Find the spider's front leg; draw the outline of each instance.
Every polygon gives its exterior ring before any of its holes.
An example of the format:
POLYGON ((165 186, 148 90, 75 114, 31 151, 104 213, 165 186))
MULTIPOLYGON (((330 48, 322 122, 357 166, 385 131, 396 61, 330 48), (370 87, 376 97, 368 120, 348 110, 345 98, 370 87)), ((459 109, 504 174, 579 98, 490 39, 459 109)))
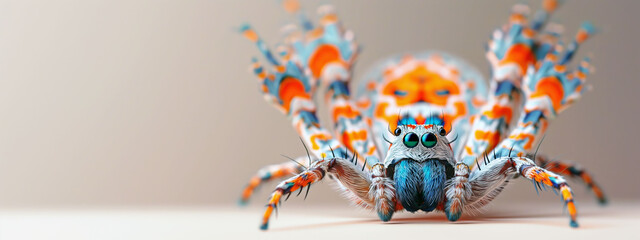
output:
POLYGON ((375 208, 382 221, 388 221, 395 210, 396 203, 395 198, 395 192, 392 182, 384 176, 384 170, 381 164, 375 164, 371 176, 356 167, 351 160, 340 158, 327 158, 314 161, 309 168, 299 174, 284 181, 277 186, 268 203, 260 228, 264 230, 268 229, 268 222, 272 213, 280 204, 282 196, 287 200, 293 192, 298 191, 297 196, 307 187, 305 198, 309 190, 311 185, 320 181, 328 174, 332 175, 344 189, 353 202, 364 208, 375 208))
POLYGON ((499 158, 483 162, 483 166, 478 170, 473 172, 469 178, 473 193, 472 197, 469 200, 469 208, 477 208, 489 202, 504 186, 507 180, 516 175, 520 175, 535 182, 536 186, 543 184, 551 187, 559 191, 570 216, 570 227, 578 227, 577 218, 577 211, 574 204, 573 195, 571 189, 566 182, 564 178, 550 171, 538 166, 530 159, 523 157, 501 157, 499 158))
POLYGON ((242 193, 241 199, 239 201, 239 205, 245 205, 249 200, 251 196, 254 192, 260 185, 264 183, 272 180, 290 176, 301 172, 308 166, 304 166, 305 160, 302 156, 295 161, 297 162, 290 161, 279 164, 269 165, 262 168, 252 177, 242 193))
POLYGON ((584 183, 593 193, 596 197, 599 203, 603 205, 607 204, 607 199, 600 185, 596 183, 591 174, 584 169, 577 165, 554 160, 548 160, 545 156, 539 155, 534 159, 539 166, 550 171, 566 176, 578 179, 584 183))

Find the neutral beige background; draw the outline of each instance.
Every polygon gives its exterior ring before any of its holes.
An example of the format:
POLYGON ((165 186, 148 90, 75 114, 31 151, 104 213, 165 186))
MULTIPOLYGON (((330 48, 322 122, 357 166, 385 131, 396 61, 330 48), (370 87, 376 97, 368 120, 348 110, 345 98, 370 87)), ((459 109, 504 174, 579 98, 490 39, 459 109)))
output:
MULTIPOLYGON (((277 41, 279 27, 291 19, 274 1, 72 1, 22 0, 0 2, 0 208, 147 205, 209 205, 233 203, 251 174, 263 165, 287 161, 278 154, 294 156, 304 154, 298 138, 283 116, 263 101, 248 67, 249 59, 258 54, 253 45, 239 36, 234 29, 247 20, 272 44, 277 41)), ((638 104, 640 53, 637 43, 640 36, 640 1, 568 1, 553 18, 565 24, 568 35, 573 35, 582 20, 592 20, 603 32, 584 45, 579 54, 592 53, 597 72, 589 80, 595 89, 553 123, 540 150, 550 155, 576 162, 591 170, 613 200, 637 199, 640 195, 637 185, 640 165, 637 159, 640 111, 638 104)), ((360 1, 335 1, 339 14, 349 28, 353 29, 364 48, 354 73, 358 77, 376 60, 400 52, 439 48, 463 57, 487 74, 483 45, 492 30, 505 21, 513 1, 360 1)), ((545 201, 561 204, 552 192, 536 194, 530 182, 518 179, 498 200, 498 204, 510 201, 545 201)), ((306 203, 295 199, 291 204, 345 203, 325 184, 316 184, 306 203)), ((583 186, 574 183, 578 204, 595 204, 583 186)), ((262 205, 273 183, 257 194, 258 205, 262 205)), ((307 9, 313 17, 318 1, 306 1, 307 9)))

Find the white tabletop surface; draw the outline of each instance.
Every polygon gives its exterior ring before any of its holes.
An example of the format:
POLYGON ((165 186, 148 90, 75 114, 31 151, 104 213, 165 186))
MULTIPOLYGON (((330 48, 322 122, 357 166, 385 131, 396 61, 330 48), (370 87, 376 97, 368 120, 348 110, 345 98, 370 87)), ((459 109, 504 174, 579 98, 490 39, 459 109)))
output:
POLYGON ((421 214, 400 213, 395 215, 392 221, 384 223, 378 220, 375 214, 343 206, 329 207, 303 207, 280 208, 278 217, 273 216, 269 231, 260 231, 258 227, 263 208, 226 206, 203 208, 166 208, 60 209, 0 210, 0 240, 25 239, 173 239, 377 239, 413 239, 420 235, 422 240, 446 237, 452 239, 538 239, 551 237, 557 239, 640 239, 640 205, 629 203, 616 203, 601 208, 593 204, 580 208, 579 218, 580 228, 574 230, 568 226, 568 219, 561 206, 535 206, 530 204, 519 206, 494 206, 484 214, 477 216, 464 216, 458 222, 452 223, 447 221, 442 213, 421 214))

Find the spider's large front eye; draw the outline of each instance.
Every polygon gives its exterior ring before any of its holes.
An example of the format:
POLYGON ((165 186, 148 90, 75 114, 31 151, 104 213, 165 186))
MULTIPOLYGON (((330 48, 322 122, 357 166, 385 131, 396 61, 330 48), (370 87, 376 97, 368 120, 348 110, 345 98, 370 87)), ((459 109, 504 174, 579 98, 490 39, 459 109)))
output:
POLYGON ((394 132, 395 137, 396 136, 398 136, 402 133, 401 132, 400 128, 396 128, 394 132))
POLYGON ((404 136, 403 142, 407 147, 412 148, 418 145, 419 139, 418 135, 414 133, 409 133, 404 136))
POLYGON ((430 148, 436 145, 437 141, 437 137, 432 133, 427 133, 423 135, 422 136, 422 143, 425 147, 430 148))

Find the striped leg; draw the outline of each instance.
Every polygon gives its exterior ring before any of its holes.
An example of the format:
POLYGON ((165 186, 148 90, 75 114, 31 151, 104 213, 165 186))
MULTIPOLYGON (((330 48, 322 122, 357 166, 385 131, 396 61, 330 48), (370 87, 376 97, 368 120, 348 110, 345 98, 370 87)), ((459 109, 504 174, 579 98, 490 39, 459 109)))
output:
POLYGON ((284 181, 277 186, 268 203, 260 228, 264 230, 268 229, 268 222, 272 213, 280 204, 282 196, 287 200, 293 192, 298 191, 298 195, 307 187, 305 198, 309 191, 311 185, 323 179, 328 173, 339 182, 341 186, 348 190, 354 202, 366 208, 370 208, 375 205, 369 194, 371 183, 369 176, 355 166, 350 160, 339 158, 328 158, 314 161, 309 168, 299 174, 284 181))
POLYGON ((249 200, 254 191, 262 184, 269 181, 278 179, 292 175, 297 174, 303 171, 305 166, 300 164, 305 163, 305 158, 301 157, 296 160, 298 163, 293 162, 291 161, 273 165, 266 166, 262 168, 252 177, 242 193, 241 199, 239 201, 239 205, 245 205, 249 200))
MULTIPOLYGON (((328 169, 337 171, 336 177, 349 197, 356 198, 355 202, 361 205, 374 206, 368 198, 369 186, 368 179, 362 176, 363 173, 338 167, 329 169, 327 163, 329 163, 328 157, 351 155, 340 143, 332 137, 329 131, 321 126, 316 115, 316 106, 312 99, 315 89, 314 78, 309 77, 299 62, 299 58, 295 56, 296 52, 286 47, 281 50, 279 60, 274 56, 264 42, 249 25, 244 25, 241 30, 244 36, 254 42, 267 60, 273 67, 272 71, 266 70, 255 58, 253 62, 254 72, 260 81, 265 99, 290 118, 294 127, 309 150, 318 160, 305 171, 279 185, 273 195, 265 213, 262 229, 266 229, 269 217, 272 211, 277 205, 281 196, 306 186, 323 178, 328 169), (340 174, 340 169, 344 171, 340 174)), ((354 158, 353 164, 348 164, 352 169, 357 169, 357 162, 354 158)))
POLYGON ((607 199, 599 185, 595 182, 590 174, 586 171, 580 167, 575 165, 547 159, 545 156, 536 156, 535 160, 538 165, 550 171, 566 176, 579 179, 587 185, 589 189, 591 189, 596 197, 599 203, 603 205, 607 203, 607 199))
POLYGON ((520 156, 533 152, 534 144, 542 137, 548 126, 550 120, 566 109, 573 103, 580 98, 585 89, 584 84, 590 69, 589 59, 584 59, 574 71, 566 71, 566 65, 574 54, 578 44, 584 41, 594 31, 592 25, 586 24, 579 31, 575 41, 567 47, 566 51, 561 55, 555 50, 547 54, 537 67, 531 64, 523 81, 523 90, 526 101, 515 129, 510 133, 509 137, 501 142, 494 151, 499 156, 514 156, 509 153, 513 152, 520 156))
MULTIPOLYGON (((378 212, 382 212, 381 219, 385 220, 382 215, 386 215, 390 208, 395 205, 394 194, 390 180, 385 181, 384 175, 374 174, 375 184, 372 185, 368 175, 357 168, 358 162, 354 159, 353 163, 347 164, 348 160, 334 157, 348 154, 341 144, 332 137, 328 130, 321 126, 316 115, 316 106, 312 100, 315 84, 315 77, 310 77, 304 72, 309 72, 298 62, 301 56, 296 56, 295 45, 289 48, 285 47, 280 54, 282 63, 272 55, 264 43, 249 26, 244 26, 242 30, 244 35, 255 43, 269 62, 274 66, 274 71, 270 72, 265 69, 254 59, 254 71, 262 84, 262 89, 266 99, 272 103, 291 119, 293 125, 305 144, 317 159, 307 170, 281 183, 271 197, 260 228, 267 229, 270 215, 277 206, 282 196, 302 188, 320 180, 328 173, 334 174, 340 185, 357 204, 370 207, 374 206, 378 212), (389 204, 379 204, 385 202, 389 204)), ((367 165, 361 164, 363 168, 367 165)), ((325 29, 326 32, 332 29, 325 29)))
POLYGON ((283 1, 285 9, 299 18, 303 33, 298 32, 296 27, 289 27, 287 33, 287 43, 291 48, 294 54, 306 71, 315 82, 324 84, 328 87, 326 98, 333 123, 336 136, 350 151, 356 152, 360 155, 359 162, 366 165, 369 170, 373 164, 378 163, 381 158, 372 140, 372 136, 368 126, 355 104, 351 99, 349 87, 349 82, 351 78, 351 69, 355 61, 358 51, 358 46, 355 42, 353 33, 343 27, 332 6, 323 6, 319 8, 320 18, 319 25, 315 28, 300 10, 300 6, 297 0, 287 0, 283 1))
POLYGON ((516 175, 521 175, 533 181, 537 184, 543 184, 551 187, 560 192, 570 216, 570 226, 575 227, 579 227, 576 221, 577 213, 573 200, 573 195, 571 190, 564 179, 560 176, 550 171, 538 166, 531 160, 523 157, 501 157, 496 159, 483 161, 478 169, 472 172, 469 179, 472 190, 472 195, 469 200, 469 204, 464 207, 470 210, 475 210, 491 201, 504 187, 508 181, 516 175))
POLYGON ((579 227, 576 219, 577 215, 577 211, 574 204, 572 191, 571 190, 564 179, 560 176, 552 172, 537 166, 531 160, 524 158, 510 158, 511 164, 518 170, 519 174, 533 181, 537 184, 541 183, 554 188, 554 189, 559 191, 566 205, 570 218, 570 227, 579 227))
POLYGON ((583 41, 594 31, 592 25, 583 25, 576 38, 576 46, 567 48, 565 54, 558 58, 557 49, 546 55, 543 61, 537 66, 530 65, 523 81, 523 90, 526 101, 515 129, 496 147, 492 153, 486 153, 481 157, 483 164, 478 161, 474 163, 479 167, 472 172, 470 181, 474 192, 473 202, 470 207, 477 208, 489 202, 501 191, 513 170, 501 163, 509 160, 520 174, 537 182, 552 186, 560 190, 566 202, 572 219, 571 226, 577 226, 575 219, 575 210, 571 192, 562 178, 542 168, 538 167, 532 162, 523 157, 528 153, 532 153, 534 144, 547 128, 549 120, 568 107, 579 98, 584 90, 584 82, 589 70, 588 60, 584 60, 574 72, 565 71, 565 64, 570 60, 578 44, 583 41))
POLYGON ((539 60, 538 56, 549 50, 549 44, 555 45, 557 38, 550 38, 548 33, 538 34, 545 24, 549 16, 559 5, 558 1, 552 0, 546 0, 543 5, 543 10, 539 11, 529 24, 526 16, 529 9, 526 5, 518 5, 514 6, 508 23, 500 29, 495 30, 487 46, 487 57, 491 65, 492 73, 491 91, 487 102, 478 115, 474 117, 470 137, 468 137, 460 159, 472 168, 475 159, 484 153, 496 147, 499 142, 507 135, 514 116, 520 104, 522 79, 526 72, 528 66, 534 64, 539 60))

